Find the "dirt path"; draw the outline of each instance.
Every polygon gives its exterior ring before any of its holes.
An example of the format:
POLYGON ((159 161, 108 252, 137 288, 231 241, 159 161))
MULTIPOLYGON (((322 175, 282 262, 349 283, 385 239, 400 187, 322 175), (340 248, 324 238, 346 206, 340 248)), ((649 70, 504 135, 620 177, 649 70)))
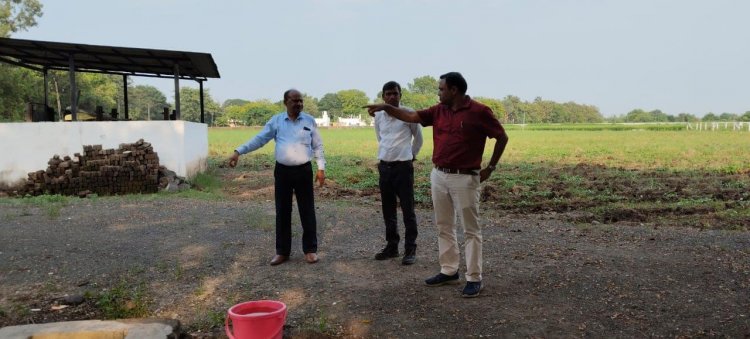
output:
POLYGON ((564 220, 576 219, 560 214, 507 215, 484 209, 484 289, 478 299, 464 299, 459 296, 461 286, 424 287, 423 279, 438 272, 436 236, 430 209, 419 209, 420 230, 417 265, 400 266, 400 258, 382 262, 371 259, 384 243, 379 205, 375 197, 337 191, 335 183, 319 191, 317 204, 321 261, 313 266, 302 261, 299 229, 294 235, 292 261, 276 267, 266 265, 273 251, 273 201, 267 176, 243 177, 237 172, 226 180, 240 183, 227 190, 232 197, 221 202, 172 197, 150 199, 121 197, 76 200, 53 215, 42 206, 0 203, 0 325, 79 319, 101 318, 104 312, 94 296, 120 289, 141 294, 132 298, 131 309, 145 304, 150 316, 177 318, 196 336, 222 333, 212 329, 222 322, 225 309, 238 302, 265 298, 283 300, 289 307, 286 334, 293 337, 600 337, 750 336, 750 234, 745 232, 704 231, 688 228, 665 228, 650 224, 573 224, 564 220), (50 309, 62 296, 86 295, 85 303, 54 311, 50 309))

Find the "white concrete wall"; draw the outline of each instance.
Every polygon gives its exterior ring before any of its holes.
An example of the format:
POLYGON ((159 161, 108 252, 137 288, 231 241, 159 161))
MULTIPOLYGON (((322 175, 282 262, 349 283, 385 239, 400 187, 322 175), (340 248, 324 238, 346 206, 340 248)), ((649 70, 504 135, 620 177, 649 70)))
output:
POLYGON ((183 121, 104 121, 100 122, 45 122, 23 123, 0 123, 0 185, 14 185, 27 178, 29 172, 44 170, 48 167, 47 162, 55 155, 72 157, 75 153, 83 153, 83 145, 101 145, 105 149, 117 149, 121 143, 133 143, 140 139, 150 143, 158 154, 160 164, 175 172, 180 176, 191 178, 207 169, 208 144, 207 125, 183 121))

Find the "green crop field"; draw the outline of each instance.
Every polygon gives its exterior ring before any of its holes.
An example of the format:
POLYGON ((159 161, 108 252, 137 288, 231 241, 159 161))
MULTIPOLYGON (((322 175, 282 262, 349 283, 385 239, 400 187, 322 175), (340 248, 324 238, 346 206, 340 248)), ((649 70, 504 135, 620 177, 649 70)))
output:
MULTIPOLYGON (((608 129, 594 129, 590 124, 588 128, 572 125, 558 125, 548 128, 541 127, 524 129, 514 126, 507 127, 510 141, 503 158, 502 163, 536 163, 543 162, 560 165, 591 164, 642 170, 701 170, 733 172, 742 172, 750 169, 750 131, 692 131, 670 129, 661 130, 645 127, 626 129, 615 127, 608 129)), ((321 129, 330 170, 334 170, 339 161, 350 159, 375 162, 377 143, 373 128, 352 128, 348 129, 321 129)), ((209 134, 210 156, 216 159, 228 156, 235 147, 243 143, 259 132, 260 128, 211 128, 209 134)), ((424 128, 425 143, 418 159, 428 162, 432 151, 432 128, 424 128)), ((273 151, 273 141, 255 153, 272 156, 273 151)), ((485 157, 489 158, 494 140, 490 140, 485 152, 485 157)))
MULTIPOLYGON (((669 224, 714 228, 745 229, 750 225, 750 132, 729 130, 709 131, 687 130, 681 125, 531 125, 527 126, 507 126, 510 140, 500 164, 483 191, 483 199, 501 211, 533 212, 550 211, 554 212, 585 211, 584 221, 600 220, 605 222, 626 221, 640 222, 661 220, 669 224)), ((320 130, 325 146, 328 179, 347 189, 377 191, 376 153, 377 144, 373 128, 325 129, 320 130)), ((214 167, 228 156, 233 149, 257 133, 261 128, 212 128, 209 132, 210 167, 214 167)), ((424 128, 425 143, 416 163, 415 184, 417 202, 429 207, 429 172, 431 168, 432 128, 424 128)), ((273 165, 273 141, 262 149, 241 158, 240 165, 249 170, 269 168, 273 165)), ((485 150, 484 164, 489 158, 494 140, 490 140, 485 150)))

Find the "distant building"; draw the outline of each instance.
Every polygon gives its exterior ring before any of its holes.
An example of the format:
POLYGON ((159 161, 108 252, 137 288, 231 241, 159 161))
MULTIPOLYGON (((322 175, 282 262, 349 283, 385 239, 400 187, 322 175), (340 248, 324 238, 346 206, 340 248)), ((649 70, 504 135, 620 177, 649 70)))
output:
POLYGON ((347 118, 339 118, 338 125, 344 127, 359 127, 368 126, 367 122, 363 120, 362 119, 360 114, 359 116, 355 118, 356 117, 351 116, 347 118))
POLYGON ((322 118, 315 118, 316 125, 319 127, 330 127, 331 122, 328 114, 327 111, 323 111, 322 116, 322 118))

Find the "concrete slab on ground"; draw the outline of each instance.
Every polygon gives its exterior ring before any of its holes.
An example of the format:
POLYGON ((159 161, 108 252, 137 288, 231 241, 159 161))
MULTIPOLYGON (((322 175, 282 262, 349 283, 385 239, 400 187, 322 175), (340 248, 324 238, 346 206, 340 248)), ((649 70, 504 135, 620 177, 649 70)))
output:
POLYGON ((89 320, 10 326, 0 328, 0 338, 9 339, 26 339, 30 338, 49 339, 151 339, 179 338, 180 326, 179 321, 171 319, 125 319, 123 320, 89 320))

